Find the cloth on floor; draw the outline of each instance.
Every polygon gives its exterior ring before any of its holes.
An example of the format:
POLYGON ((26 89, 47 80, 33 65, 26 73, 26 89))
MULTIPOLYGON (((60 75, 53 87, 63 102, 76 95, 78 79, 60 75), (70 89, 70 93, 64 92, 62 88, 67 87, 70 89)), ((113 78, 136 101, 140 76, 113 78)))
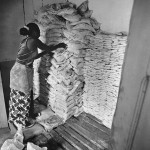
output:
POLYGON ((61 118, 57 115, 56 114, 49 117, 50 118, 43 120, 37 122, 44 127, 47 132, 48 130, 48 132, 52 130, 54 128, 64 123, 62 119, 63 118, 61 118))
POLYGON ((3 144, 1 148, 1 150, 22 150, 24 147, 23 141, 24 137, 22 131, 22 126, 20 125, 18 125, 18 129, 16 133, 17 134, 15 134, 13 139, 7 139, 3 144))
POLYGON ((36 117, 37 122, 38 121, 41 121, 49 118, 55 114, 53 110, 49 107, 45 109, 40 112, 38 117, 36 117))
POLYGON ((27 150, 47 150, 47 147, 42 147, 42 148, 30 142, 28 142, 27 145, 27 150))

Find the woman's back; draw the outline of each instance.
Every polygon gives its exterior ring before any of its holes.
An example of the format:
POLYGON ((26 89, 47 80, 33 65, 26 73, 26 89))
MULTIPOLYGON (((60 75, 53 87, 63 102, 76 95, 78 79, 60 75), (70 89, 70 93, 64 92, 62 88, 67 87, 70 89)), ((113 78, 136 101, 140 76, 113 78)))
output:
POLYGON ((18 62, 22 64, 27 65, 31 63, 33 63, 34 59, 34 58, 38 53, 36 44, 36 40, 32 38, 28 37, 29 38, 24 39, 20 44, 19 50, 17 56, 17 60, 16 58, 17 62, 18 62))

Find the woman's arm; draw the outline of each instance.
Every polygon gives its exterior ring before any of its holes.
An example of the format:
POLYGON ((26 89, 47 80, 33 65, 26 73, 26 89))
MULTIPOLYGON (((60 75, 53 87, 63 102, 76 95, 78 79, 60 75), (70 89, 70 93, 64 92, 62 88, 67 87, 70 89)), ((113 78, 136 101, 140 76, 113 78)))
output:
POLYGON ((56 45, 49 45, 49 46, 43 43, 38 39, 37 40, 37 47, 41 49, 41 50, 52 51, 58 48, 67 48, 67 45, 64 43, 60 43, 56 45))
POLYGON ((56 46, 52 45, 49 46, 45 44, 38 39, 37 38, 36 44, 37 48, 38 48, 45 51, 52 51, 56 48, 54 47, 56 46))
POLYGON ((52 57, 54 53, 50 51, 48 52, 49 51, 44 51, 40 53, 33 59, 37 59, 48 53, 51 57, 52 57))
POLYGON ((48 53, 50 53, 48 54, 52 57, 53 56, 53 52, 52 51, 58 48, 67 48, 67 45, 64 43, 60 43, 57 45, 53 45, 47 46, 47 45, 43 43, 38 39, 37 42, 37 47, 41 49, 41 50, 45 50, 44 51, 38 54, 35 58, 36 59, 37 59, 48 53))

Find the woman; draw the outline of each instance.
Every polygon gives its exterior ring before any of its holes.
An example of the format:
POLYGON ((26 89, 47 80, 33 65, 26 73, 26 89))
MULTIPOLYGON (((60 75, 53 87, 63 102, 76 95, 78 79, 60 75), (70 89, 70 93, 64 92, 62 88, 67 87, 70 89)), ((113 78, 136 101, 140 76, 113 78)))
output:
POLYGON ((9 123, 10 129, 12 126, 17 128, 18 125, 22 125, 23 129, 24 128, 31 124, 30 123, 28 119, 31 100, 30 96, 31 96, 33 72, 32 65, 34 60, 42 56, 47 53, 48 53, 53 56, 52 50, 54 50, 60 47, 65 48, 66 48, 66 44, 62 43, 59 44, 54 46, 48 46, 43 43, 38 39, 40 36, 40 30, 38 26, 34 23, 30 23, 27 25, 20 29, 20 35, 26 36, 26 38, 22 40, 17 56, 16 62, 13 67, 10 73, 10 86, 11 90, 10 94, 10 98, 9 119, 9 123), (38 52, 37 48, 39 48, 44 51, 42 53, 38 54, 38 52))

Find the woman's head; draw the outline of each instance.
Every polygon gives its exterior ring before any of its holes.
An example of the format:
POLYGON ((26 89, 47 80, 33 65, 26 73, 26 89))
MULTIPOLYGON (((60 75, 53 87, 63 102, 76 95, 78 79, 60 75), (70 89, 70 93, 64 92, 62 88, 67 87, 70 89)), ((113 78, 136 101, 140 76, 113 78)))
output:
POLYGON ((27 35, 34 38, 39 38, 40 36, 40 30, 37 24, 33 23, 30 23, 28 24, 22 28, 20 30, 20 35, 27 36, 27 35))

